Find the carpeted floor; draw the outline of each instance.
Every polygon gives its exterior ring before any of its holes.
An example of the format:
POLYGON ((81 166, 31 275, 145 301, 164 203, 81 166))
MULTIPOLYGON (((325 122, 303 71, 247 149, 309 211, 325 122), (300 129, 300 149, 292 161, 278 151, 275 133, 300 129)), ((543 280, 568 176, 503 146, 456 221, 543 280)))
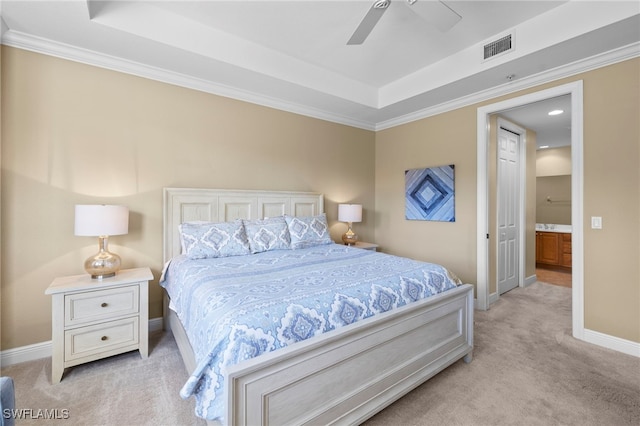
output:
POLYGON ((149 359, 141 359, 137 351, 123 354, 66 369, 62 381, 55 385, 51 385, 51 359, 47 358, 14 365, 2 369, 2 375, 13 377, 16 390, 16 408, 31 409, 34 414, 26 413, 26 419, 16 421, 17 425, 109 425, 205 425, 204 420, 194 417, 194 399, 182 400, 178 393, 188 376, 171 333, 158 332, 150 335, 149 359), (37 417, 37 411, 46 409, 62 418, 44 421, 37 417))
MULTIPOLYGON (((537 282, 526 288, 517 288, 504 295, 486 312, 476 310, 474 360, 470 365, 459 361, 366 422, 366 426, 389 425, 608 425, 640 425, 640 359, 579 341, 571 337, 571 289, 537 282)), ((68 418, 55 421, 32 419, 17 421, 18 425, 64 424, 73 425, 200 425, 205 423, 193 416, 193 400, 181 400, 178 393, 187 376, 171 333, 154 333, 150 339, 150 357, 142 361, 136 351, 68 369, 59 385, 50 385, 50 358, 4 367, 0 373, 15 378, 17 408, 59 410, 68 410, 68 418)))
POLYGON ((640 359, 576 340, 571 335, 571 289, 537 282, 526 288, 517 288, 503 295, 489 310, 475 312, 475 328, 474 361, 468 365, 459 361, 367 422, 367 426, 390 425, 586 425, 600 426, 640 425, 640 359), (460 402, 451 403, 452 398, 460 402))

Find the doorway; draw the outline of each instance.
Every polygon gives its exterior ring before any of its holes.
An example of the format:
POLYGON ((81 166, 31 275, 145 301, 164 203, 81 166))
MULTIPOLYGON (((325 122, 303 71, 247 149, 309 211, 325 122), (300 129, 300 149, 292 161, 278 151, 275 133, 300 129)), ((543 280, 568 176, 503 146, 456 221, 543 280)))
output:
MULTIPOLYGON (((582 81, 578 81, 481 107, 477 111, 477 280, 477 291, 476 308, 484 310, 489 309, 491 303, 499 298, 498 289, 491 285, 489 278, 489 228, 489 163, 488 150, 490 125, 490 115, 502 111, 547 99, 570 94, 572 107, 571 118, 571 185, 571 212, 573 232, 571 236, 573 257, 572 292, 572 322, 573 336, 582 340, 584 335, 583 252, 583 179, 582 158, 583 88, 582 81)), ((524 264, 524 252, 519 252, 520 264, 524 264)))
MULTIPOLYGON (((526 182, 522 187, 522 193, 527 197, 523 206, 527 210, 521 223, 535 223, 535 236, 530 228, 524 236, 528 242, 523 248, 526 254, 524 281, 526 285, 538 281, 571 288, 571 102, 571 95, 563 95, 503 111, 496 115, 512 123, 516 123, 527 130, 511 130, 517 134, 523 134, 524 141, 519 145, 526 150, 522 162, 527 171, 523 175, 526 182)), ((498 137, 505 124, 498 121, 498 137)), ((498 284, 499 294, 503 292, 498 284)))

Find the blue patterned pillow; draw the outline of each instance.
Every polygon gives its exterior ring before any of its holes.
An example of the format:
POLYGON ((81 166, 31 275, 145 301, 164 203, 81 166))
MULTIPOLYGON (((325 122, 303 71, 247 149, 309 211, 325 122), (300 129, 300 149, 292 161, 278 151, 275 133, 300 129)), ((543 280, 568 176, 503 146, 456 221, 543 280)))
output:
POLYGON ((193 259, 213 258, 230 256, 247 255, 251 253, 243 224, 241 220, 237 220, 233 222, 217 223, 184 223, 179 226, 180 235, 182 247, 182 253, 193 259))
POLYGON ((284 217, 276 217, 259 220, 243 221, 251 252, 256 253, 273 250, 286 249, 290 249, 290 237, 288 227, 284 217))
POLYGON ((298 217, 284 216, 288 226, 291 241, 291 248, 297 249, 333 243, 330 236, 325 213, 320 215, 304 217, 298 217))

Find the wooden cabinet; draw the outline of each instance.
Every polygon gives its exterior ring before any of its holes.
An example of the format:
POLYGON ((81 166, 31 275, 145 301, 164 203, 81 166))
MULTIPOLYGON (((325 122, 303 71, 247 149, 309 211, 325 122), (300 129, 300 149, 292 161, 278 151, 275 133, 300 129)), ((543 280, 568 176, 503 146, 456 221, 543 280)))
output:
POLYGON ((65 368, 132 350, 138 350, 143 358, 148 357, 148 281, 154 278, 149 268, 121 270, 115 277, 96 280, 85 274, 58 278, 54 280, 45 293, 52 296, 52 383, 60 382, 65 368))
POLYGON ((559 234, 550 232, 538 232, 536 236, 536 250, 537 256, 536 261, 539 263, 555 265, 559 265, 560 261, 559 242, 559 234))
POLYGON ((561 254, 560 265, 567 267, 572 267, 572 245, 571 234, 563 233, 561 236, 561 254))
POLYGON ((544 265, 561 266, 570 268, 572 266, 571 233, 542 232, 538 231, 536 234, 536 263, 544 265))

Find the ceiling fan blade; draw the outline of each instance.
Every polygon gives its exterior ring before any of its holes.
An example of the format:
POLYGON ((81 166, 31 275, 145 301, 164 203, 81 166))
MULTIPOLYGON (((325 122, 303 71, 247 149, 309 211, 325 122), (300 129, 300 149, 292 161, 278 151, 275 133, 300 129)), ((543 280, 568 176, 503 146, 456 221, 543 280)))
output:
POLYGON ((449 30, 462 19, 462 17, 442 1, 422 0, 407 0, 408 4, 414 12, 427 22, 440 30, 440 31, 445 32, 449 30))
POLYGON ((347 43, 347 45, 358 45, 363 43, 387 9, 390 3, 390 0, 377 0, 371 7, 347 43))

